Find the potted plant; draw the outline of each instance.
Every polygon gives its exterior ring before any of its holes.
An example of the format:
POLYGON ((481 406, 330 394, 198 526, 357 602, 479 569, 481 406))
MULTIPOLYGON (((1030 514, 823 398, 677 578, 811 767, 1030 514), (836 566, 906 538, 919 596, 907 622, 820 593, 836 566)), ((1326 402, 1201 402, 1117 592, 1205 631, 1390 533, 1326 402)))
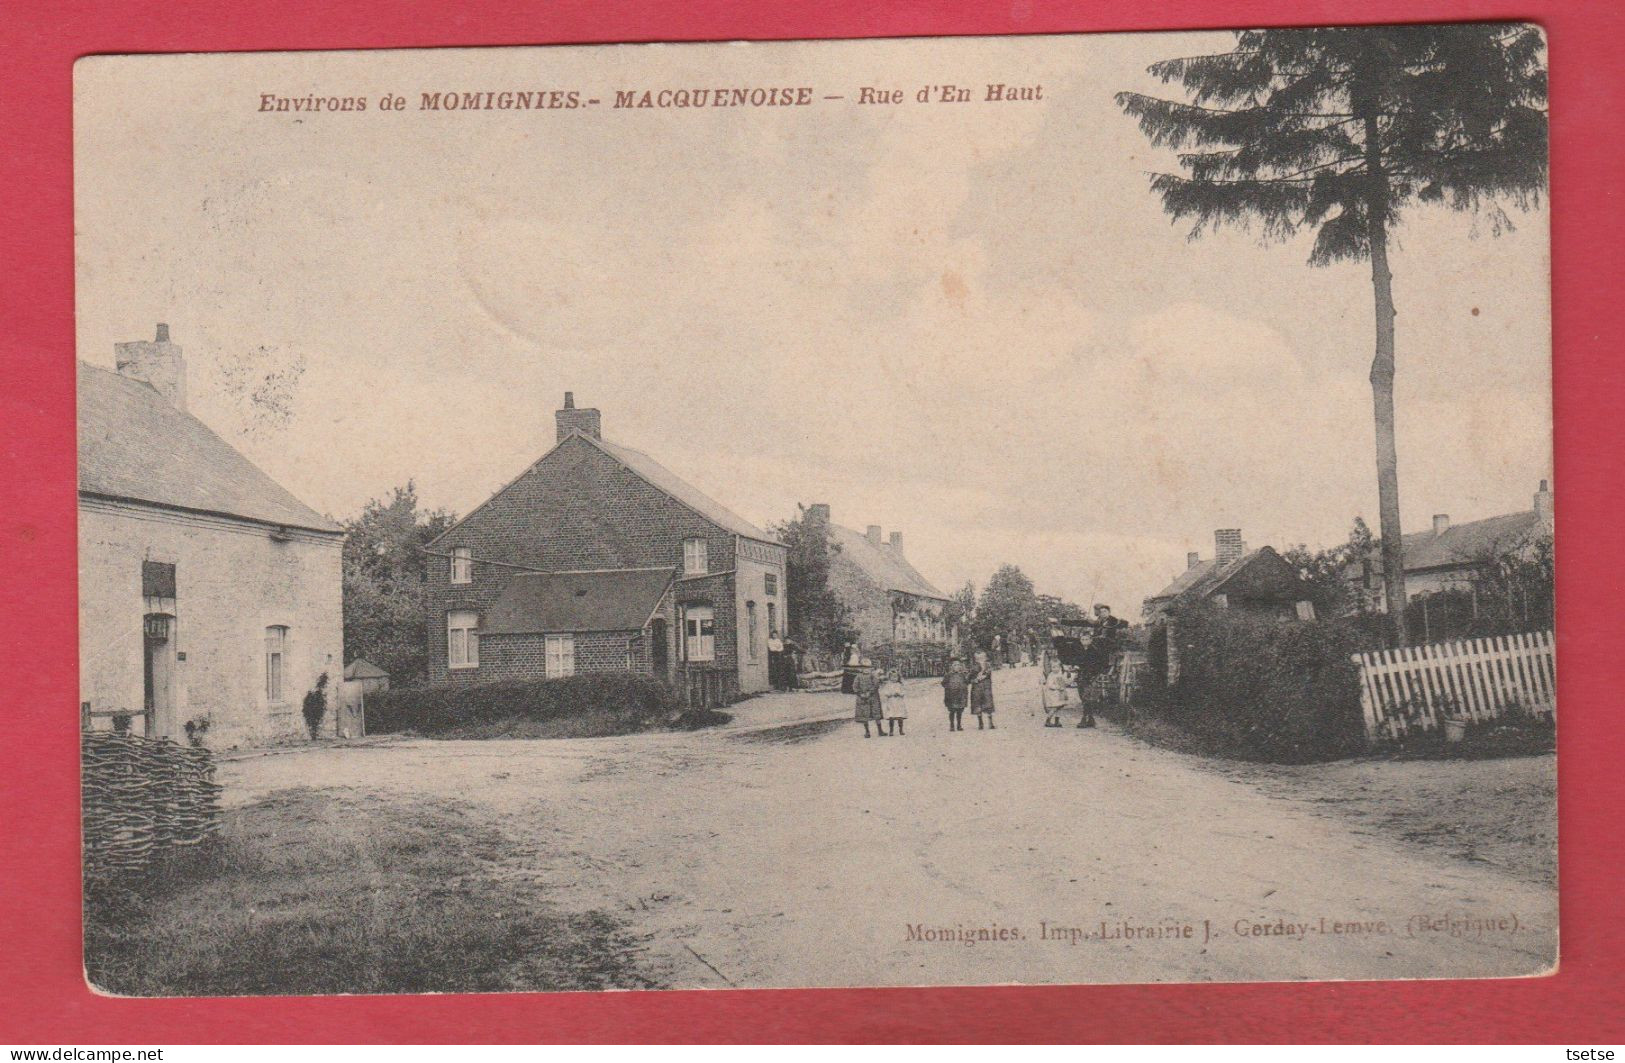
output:
POLYGON ((1438 716, 1445 743, 1449 745, 1456 745, 1464 741, 1469 720, 1454 697, 1441 701, 1438 711, 1438 716))

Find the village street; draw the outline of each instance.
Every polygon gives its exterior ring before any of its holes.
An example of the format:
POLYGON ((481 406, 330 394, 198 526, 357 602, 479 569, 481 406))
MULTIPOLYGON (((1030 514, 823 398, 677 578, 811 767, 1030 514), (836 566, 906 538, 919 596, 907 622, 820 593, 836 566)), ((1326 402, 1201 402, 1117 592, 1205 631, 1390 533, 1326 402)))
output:
POLYGON ((732 725, 703 732, 555 741, 402 741, 228 760, 219 769, 229 807, 287 788, 315 786, 463 801, 498 824, 512 845, 497 858, 502 875, 540 880, 561 909, 609 911, 645 944, 640 963, 655 983, 671 987, 790 986, 1503 976, 1540 974, 1556 933, 1556 891, 1541 883, 1373 833, 1179 754, 1146 745, 1112 730, 1044 729, 1037 714, 1034 669, 997 672, 998 730, 948 733, 935 684, 912 682, 907 736, 865 740, 850 718, 850 697, 796 693, 738 704, 732 725), (996 940, 954 940, 985 930, 996 940))

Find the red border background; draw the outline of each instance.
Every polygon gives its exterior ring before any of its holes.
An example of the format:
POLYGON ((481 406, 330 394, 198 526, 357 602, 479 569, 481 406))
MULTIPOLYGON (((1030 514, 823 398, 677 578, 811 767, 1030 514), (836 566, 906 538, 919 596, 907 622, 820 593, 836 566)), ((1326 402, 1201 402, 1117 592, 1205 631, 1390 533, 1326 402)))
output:
POLYGON ((1117 0, 1011 0, 1007 3, 828 0, 815 11, 763 4, 500 0, 469 10, 443 0, 264 0, 253 5, 185 0, 160 3, 6 0, 0 7, 5 64, 0 69, 0 212, 0 367, 0 595, 8 614, 0 629, 0 701, 7 754, 0 803, 0 1041, 42 1043, 694 1041, 1428 1041, 1619 1042, 1625 1039, 1620 815, 1625 812, 1618 692, 1623 688, 1620 589, 1622 370, 1610 302, 1625 294, 1617 263, 1624 240, 1620 204, 1625 11, 1611 3, 1555 0, 1174 0, 1143 11, 1117 0), (1550 33, 1556 434, 1564 710, 1561 746, 1562 964, 1550 978, 1500 982, 1006 988, 137 1001, 92 996, 81 979, 77 850, 74 366, 71 164, 71 62, 93 52, 254 50, 1127 30, 1473 18, 1533 18, 1550 33))

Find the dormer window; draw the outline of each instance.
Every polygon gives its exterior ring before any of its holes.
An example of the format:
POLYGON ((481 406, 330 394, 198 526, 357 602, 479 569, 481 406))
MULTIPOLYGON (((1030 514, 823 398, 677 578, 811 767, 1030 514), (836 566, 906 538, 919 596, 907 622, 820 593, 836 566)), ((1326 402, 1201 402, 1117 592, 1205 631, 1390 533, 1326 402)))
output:
POLYGON ((685 575, 703 575, 708 573, 708 545, 705 539, 697 537, 684 539, 683 548, 683 569, 685 575))
POLYGON ((457 547, 452 550, 451 561, 451 582, 455 584, 466 584, 472 582, 472 562, 471 549, 467 547, 457 547))

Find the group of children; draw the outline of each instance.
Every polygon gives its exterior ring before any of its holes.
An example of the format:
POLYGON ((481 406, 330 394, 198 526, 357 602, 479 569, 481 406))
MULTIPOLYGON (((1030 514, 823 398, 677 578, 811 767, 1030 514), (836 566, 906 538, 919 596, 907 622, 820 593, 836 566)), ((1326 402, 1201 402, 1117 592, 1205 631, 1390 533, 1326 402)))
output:
MULTIPOLYGON (((856 698, 854 718, 863 725, 865 738, 871 737, 870 723, 875 725, 873 736, 903 735, 905 722, 908 717, 907 698, 900 669, 875 669, 869 659, 863 658, 851 683, 856 698)), ((996 729, 991 668, 984 653, 977 653, 973 670, 968 671, 963 660, 957 657, 952 660, 942 681, 944 703, 949 715, 949 730, 963 731, 963 714, 968 705, 978 723, 978 730, 996 729)), ((1058 662, 1053 662, 1047 670, 1041 690, 1045 727, 1062 727, 1061 715, 1068 705, 1070 680, 1067 670, 1058 662)), ((1080 696, 1083 712, 1077 727, 1087 728, 1096 726, 1088 701, 1080 696)))
MULTIPOLYGON (((875 736, 903 735, 908 712, 902 674, 898 668, 876 671, 869 659, 863 658, 852 681, 852 691, 856 698, 854 718, 863 725, 865 738, 871 737, 870 722, 875 724, 875 736)), ((978 723, 978 730, 996 729, 991 666, 985 653, 978 652, 972 670, 968 670, 962 658, 956 657, 952 660, 942 681, 944 701, 949 717, 949 730, 964 731, 963 716, 967 704, 978 723)))

